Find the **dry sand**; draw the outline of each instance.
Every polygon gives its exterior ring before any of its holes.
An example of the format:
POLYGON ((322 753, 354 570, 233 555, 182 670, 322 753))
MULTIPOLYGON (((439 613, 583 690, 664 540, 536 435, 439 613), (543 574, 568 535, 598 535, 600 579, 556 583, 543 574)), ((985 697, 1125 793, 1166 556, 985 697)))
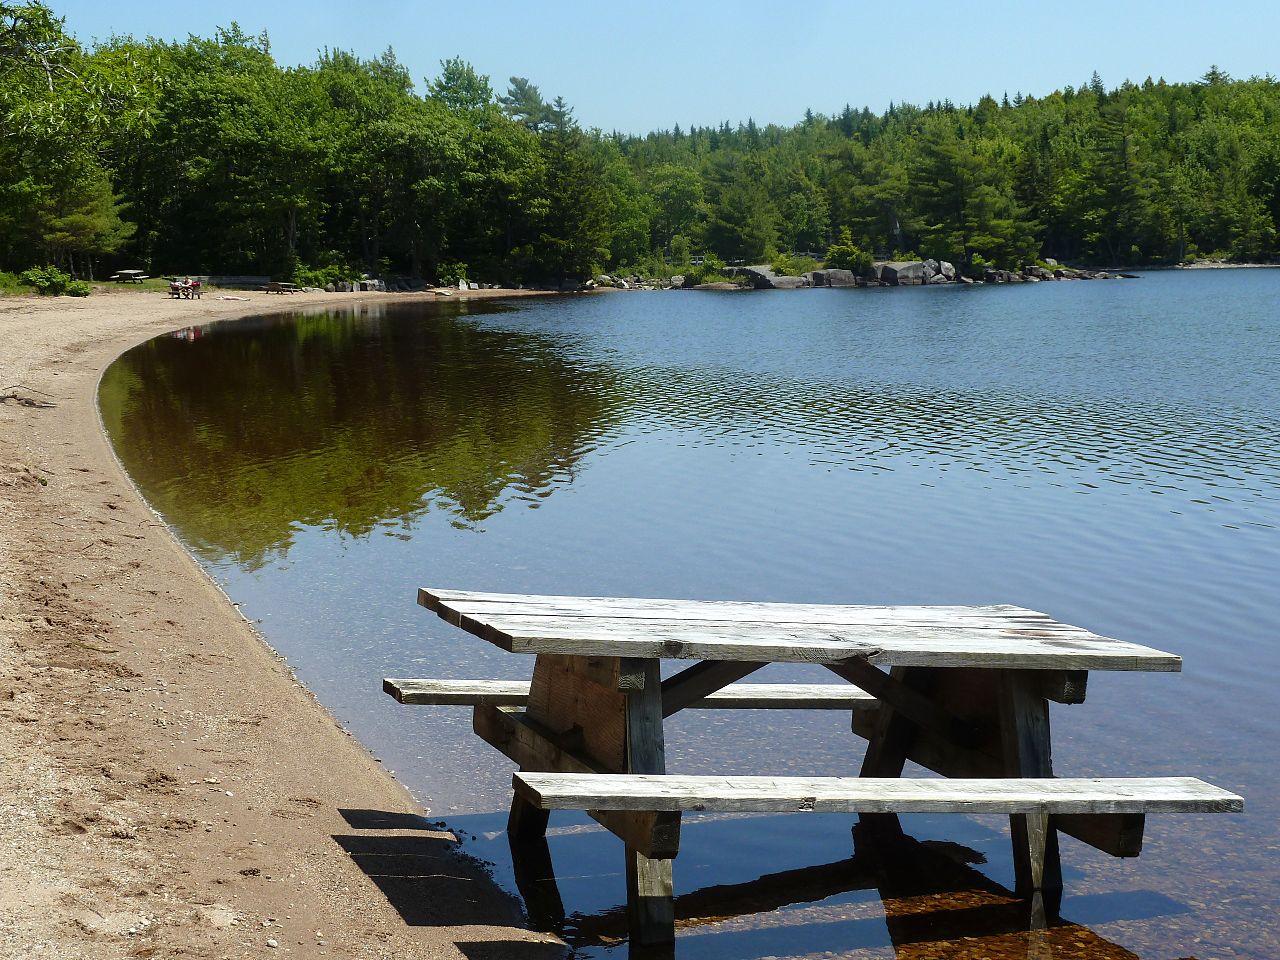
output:
POLYGON ((125 348, 159 332, 213 319, 326 302, 405 301, 410 294, 249 295, 250 301, 178 301, 140 292, 73 299, 0 299, 0 396, 0 431, 0 864, 0 956, 7 958, 240 957, 551 958, 563 954, 559 943, 522 929, 519 905, 497 890, 480 867, 458 856, 450 833, 422 828, 414 802, 306 691, 156 519, 118 466, 99 424, 95 395, 100 373, 125 348))

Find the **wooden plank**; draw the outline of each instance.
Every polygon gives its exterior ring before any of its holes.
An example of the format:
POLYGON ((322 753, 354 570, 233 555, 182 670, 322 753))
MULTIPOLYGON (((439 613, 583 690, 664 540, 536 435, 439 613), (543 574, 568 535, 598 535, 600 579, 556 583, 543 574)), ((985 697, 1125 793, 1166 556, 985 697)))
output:
MULTIPOLYGON (((631 942, 643 946, 674 943, 674 892, 672 862, 670 858, 655 858, 627 843, 625 854, 628 916, 631 942)), ((643 674, 643 685, 626 694, 626 772, 633 775, 660 775, 666 773, 663 721, 663 689, 659 660, 653 659, 632 667, 643 674)))
MULTIPOLYGON (((692 709, 766 709, 875 710, 880 703, 870 694, 851 684, 746 683, 728 685, 689 705, 692 709)), ((480 680, 384 679, 384 692, 405 705, 475 705, 483 703, 499 706, 525 706, 529 698, 530 681, 480 680)))
POLYGON ((668 599, 523 595, 459 591, 437 588, 419 588, 419 603, 433 610, 444 608, 470 613, 478 613, 568 616, 625 616, 654 619, 707 619, 721 622, 736 621, 813 623, 822 624, 897 622, 907 619, 923 622, 953 621, 957 616, 1006 624, 1013 622, 1033 626, 1053 621, 1045 614, 1008 604, 978 605, 852 605, 668 599))
POLYGON ((550 774, 518 773, 513 780, 516 790, 535 804, 548 809, 594 809, 605 811, 821 812, 860 813, 960 813, 969 814, 1040 813, 1241 812, 1242 798, 1198 779, 1183 777, 1133 778, 1077 778, 921 779, 899 778, 550 774))
MULTIPOLYGON (((1007 671, 999 675, 999 704, 1006 777, 1053 778, 1049 709, 1047 701, 1041 696, 1037 677, 1031 672, 1007 671)), ((1017 892, 1026 897, 1043 890, 1055 903, 1063 891, 1056 830, 1050 823, 1047 809, 1011 814, 1010 823, 1017 892)), ((1045 909, 1044 901, 1038 901, 1033 912, 1042 922, 1045 909)))
POLYGON ((1088 672, 1083 670, 1070 670, 1068 671, 1037 671, 1037 681, 1040 695, 1049 700, 1057 703, 1071 705, 1084 703, 1086 696, 1088 672))
POLYGON ((879 709, 880 703, 869 693, 851 684, 740 683, 728 686, 689 706, 696 709, 800 709, 867 711, 879 709))
POLYGON ((422 589, 419 601, 448 621, 511 652, 606 656, 828 663, 878 651, 871 660, 886 665, 1084 670, 1179 671, 1181 658, 1154 649, 1104 637, 1021 608, 841 607, 836 619, 817 621, 818 613, 801 614, 789 608, 814 611, 813 605, 750 604, 749 620, 729 604, 730 617, 719 616, 724 605, 682 601, 646 601, 671 605, 660 616, 546 612, 572 601, 585 602, 588 611, 601 602, 591 598, 525 598, 524 602, 499 604, 478 599, 451 600, 452 593, 422 589))
MULTIPOLYGON (((592 773, 603 769, 562 742, 551 732, 520 712, 488 705, 476 706, 473 716, 474 732, 523 768, 580 773, 592 773)), ((629 845, 654 857, 669 858, 677 855, 679 844, 679 815, 659 812, 623 813, 588 810, 590 816, 629 845)))
POLYGON ((866 690, 887 706, 919 727, 930 731, 948 742, 961 746, 968 746, 975 742, 974 732, 969 724, 939 706, 926 695, 861 659, 854 658, 840 663, 832 663, 825 665, 835 674, 866 690))
POLYGON ((670 716, 689 706, 701 701, 715 692, 765 666, 763 662, 738 661, 734 662, 718 661, 703 661, 661 682, 662 700, 662 717, 670 716))
POLYGON ((1139 856, 1142 849, 1145 826, 1145 815, 1139 813, 1114 815, 1110 814, 1061 815, 1053 817, 1053 824, 1057 830, 1115 857, 1130 858, 1139 856))
POLYGON ((388 678, 383 681, 383 690, 400 703, 408 705, 468 705, 489 704, 497 706, 523 706, 529 701, 530 681, 480 680, 461 679, 455 680, 415 679, 400 679, 388 678))
POLYGON ((585 658, 556 655, 540 655, 535 664, 527 710, 528 716, 561 737, 575 749, 612 772, 624 772, 624 732, 626 693, 618 689, 620 669, 616 658, 594 663, 585 658))

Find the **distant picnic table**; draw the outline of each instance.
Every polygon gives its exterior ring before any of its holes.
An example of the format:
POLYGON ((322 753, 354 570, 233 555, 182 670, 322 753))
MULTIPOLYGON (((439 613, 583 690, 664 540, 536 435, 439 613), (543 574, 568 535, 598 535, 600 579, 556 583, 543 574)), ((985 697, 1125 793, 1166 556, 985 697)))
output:
POLYGON ((191 278, 183 278, 169 277, 169 294, 170 298, 189 299, 201 299, 204 286, 200 280, 191 278))
POLYGON ((1192 777, 1056 779, 1051 762, 1049 703, 1082 704, 1090 671, 1179 671, 1179 656, 1100 635, 1017 606, 863 606, 512 595, 423 588, 418 601, 447 621, 510 652, 536 655, 532 681, 386 679, 383 688, 403 704, 472 704, 475 732, 518 764, 507 831, 515 858, 529 854, 549 864, 544 838, 550 809, 583 809, 625 843, 629 922, 633 944, 665 944, 674 938, 672 861, 678 853, 682 811, 835 812, 878 814, 921 812, 1002 813, 1010 816, 1017 891, 1030 900, 1041 925, 1062 891, 1057 839, 1059 830, 1117 857, 1138 855, 1147 811, 1239 812, 1242 798, 1192 777), (859 777, 756 777, 666 774, 663 720, 690 709, 849 709, 854 733, 869 741, 859 777), (820 664, 841 680, 834 684, 738 683, 770 662, 820 664), (903 778, 908 759, 942 775, 944 779, 903 778), (700 661, 663 680, 662 659, 700 661))
POLYGON ((130 269, 131 270, 121 270, 111 275, 108 279, 120 283, 136 283, 140 284, 144 281, 151 278, 143 271, 130 269))

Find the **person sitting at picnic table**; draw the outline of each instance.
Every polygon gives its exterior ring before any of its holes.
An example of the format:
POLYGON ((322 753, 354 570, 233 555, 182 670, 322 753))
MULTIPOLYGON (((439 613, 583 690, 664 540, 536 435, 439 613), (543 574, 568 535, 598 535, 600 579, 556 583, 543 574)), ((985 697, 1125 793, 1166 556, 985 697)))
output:
POLYGON ((171 297, 191 299, 200 298, 202 290, 202 283, 189 277, 179 279, 175 278, 170 281, 169 289, 171 297))

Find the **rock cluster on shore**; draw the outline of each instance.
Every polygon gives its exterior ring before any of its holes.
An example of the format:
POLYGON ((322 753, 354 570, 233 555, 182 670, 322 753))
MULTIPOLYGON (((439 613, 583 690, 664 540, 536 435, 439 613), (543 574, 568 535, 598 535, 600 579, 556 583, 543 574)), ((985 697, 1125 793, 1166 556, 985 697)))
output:
MULTIPOLYGON (((921 285, 1036 282, 1044 280, 1109 279, 1133 275, 1113 272, 1080 270, 1061 266, 1054 261, 1024 266, 1019 272, 986 268, 981 278, 963 275, 951 262, 931 260, 919 261, 876 261, 868 276, 838 268, 817 269, 799 276, 779 275, 768 265, 732 266, 723 271, 733 280, 699 283, 693 277, 677 274, 667 277, 653 277, 600 274, 589 280, 568 279, 562 283, 537 286, 530 289, 552 292, 582 292, 600 289, 638 290, 647 291, 685 289, 734 291, 739 290, 908 286, 921 285)), ((324 289, 328 292, 356 292, 365 291, 404 292, 433 290, 442 296, 455 290, 499 289, 499 284, 462 281, 446 286, 432 286, 417 278, 394 277, 384 280, 367 277, 363 280, 328 284, 324 289)))
POLYGON ((613 276, 606 274, 601 274, 583 284, 585 289, 605 288, 650 290, 677 289, 685 287, 686 278, 682 275, 674 275, 670 277, 656 278, 652 277, 646 278, 638 275, 622 276, 613 276))
POLYGON ((1102 271, 1090 271, 1064 267, 1053 261, 1044 261, 1049 266, 1027 265, 1017 271, 988 268, 984 270, 981 279, 961 274, 951 262, 931 260, 919 261, 876 261, 869 276, 864 276, 845 269, 824 269, 812 271, 797 277, 776 274, 769 265, 759 265, 727 268, 727 274, 747 279, 753 289, 793 289, 811 287, 876 287, 948 284, 1007 283, 1039 282, 1046 280, 1086 280, 1128 277, 1133 275, 1102 271))

